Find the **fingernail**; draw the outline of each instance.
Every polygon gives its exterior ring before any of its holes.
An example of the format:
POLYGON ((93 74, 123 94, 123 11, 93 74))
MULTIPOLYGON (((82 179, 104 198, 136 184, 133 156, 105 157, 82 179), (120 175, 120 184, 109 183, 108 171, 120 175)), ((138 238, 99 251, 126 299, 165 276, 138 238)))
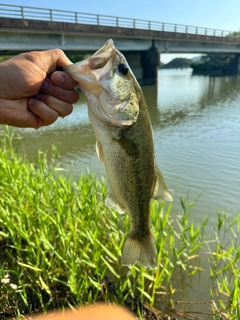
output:
POLYGON ((59 83, 63 83, 64 79, 64 78, 60 73, 56 73, 55 77, 55 81, 59 83))
POLYGON ((46 90, 48 88, 49 84, 49 80, 47 78, 43 83, 41 89, 46 90))
POLYGON ((30 98, 28 101, 28 106, 31 107, 34 105, 35 101, 35 99, 34 98, 30 98))

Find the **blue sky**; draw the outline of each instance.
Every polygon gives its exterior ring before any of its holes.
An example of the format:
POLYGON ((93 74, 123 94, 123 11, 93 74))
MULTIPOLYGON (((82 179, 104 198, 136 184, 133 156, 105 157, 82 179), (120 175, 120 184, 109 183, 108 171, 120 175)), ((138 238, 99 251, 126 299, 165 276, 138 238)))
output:
MULTIPOLYGON (((236 31, 240 31, 240 0, 203 0, 199 1, 189 0, 149 0, 145 1, 139 0, 86 0, 82 1, 74 0, 28 0, 3 0, 1 4, 8 4, 65 10, 81 12, 132 18, 156 21, 203 27, 225 30, 236 31)), ((177 56, 187 56, 178 54, 174 55, 161 54, 161 61, 166 62, 177 56)), ((195 55, 189 55, 188 57, 197 56, 195 55)))

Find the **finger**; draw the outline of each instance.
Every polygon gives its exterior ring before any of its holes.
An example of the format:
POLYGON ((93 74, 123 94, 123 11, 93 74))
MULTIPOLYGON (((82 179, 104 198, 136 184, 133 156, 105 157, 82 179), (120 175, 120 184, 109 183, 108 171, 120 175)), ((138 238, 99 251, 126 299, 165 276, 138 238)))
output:
MULTIPOLYGON (((111 319, 120 320, 136 320, 137 318, 131 313, 128 310, 118 306, 115 306, 100 304, 98 305, 93 305, 74 310, 75 311, 69 310, 65 310, 63 315, 63 313, 62 312, 58 312, 54 314, 51 314, 51 320, 57 320, 59 319, 68 320, 113 320, 111 319)), ((46 314, 48 315, 40 316, 38 315, 39 320, 46 320, 50 315, 46 314)), ((33 318, 35 320, 36 318, 37 317, 33 318)))
POLYGON ((75 80, 73 80, 71 76, 65 72, 61 71, 56 71, 51 75, 51 79, 53 83, 65 89, 70 90, 74 89, 78 84, 75 80))
POLYGON ((61 49, 52 49, 43 52, 44 56, 45 67, 44 68, 47 73, 50 74, 55 71, 57 67, 61 67, 71 65, 69 64, 73 64, 71 62, 64 53, 61 49))
POLYGON ((44 103, 47 107, 52 109, 57 112, 59 116, 64 117, 68 115, 72 112, 73 108, 72 104, 69 103, 58 99, 50 95, 46 94, 41 94, 41 93, 39 94, 34 97, 44 103))
POLYGON ((58 112, 53 109, 48 107, 45 103, 37 99, 33 98, 32 98, 28 100, 28 107, 38 118, 36 119, 36 123, 33 127, 36 129, 40 128, 42 126, 47 126, 55 122, 57 119, 59 115, 58 112))
POLYGON ((68 90, 59 86, 54 84, 50 79, 45 79, 45 80, 42 85, 41 90, 41 92, 43 92, 52 96, 53 96, 58 99, 72 104, 77 102, 79 99, 79 93, 72 89, 73 87, 70 88, 73 90, 68 90))

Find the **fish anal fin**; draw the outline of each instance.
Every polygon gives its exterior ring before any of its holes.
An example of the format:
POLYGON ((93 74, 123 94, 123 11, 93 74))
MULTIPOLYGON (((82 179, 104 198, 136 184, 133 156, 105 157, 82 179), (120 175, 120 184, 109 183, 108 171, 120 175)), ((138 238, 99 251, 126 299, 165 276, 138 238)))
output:
POLYGON ((113 209, 117 211, 119 212, 117 213, 124 214, 126 210, 125 210, 119 202, 115 199, 114 195, 110 192, 107 197, 105 201, 105 205, 109 208, 113 209))
POLYGON ((104 161, 103 153, 102 149, 102 145, 101 144, 97 139, 96 144, 96 151, 99 159, 102 164, 104 161))
POLYGON ((133 236, 135 235, 128 234, 127 238, 124 245, 123 250, 121 261, 122 265, 126 265, 129 266, 139 264, 147 268, 149 268, 153 269, 157 267, 157 256, 155 244, 153 236, 151 232, 143 238, 141 239, 133 236))
POLYGON ((155 167, 155 181, 153 190, 152 194, 152 198, 156 200, 171 201, 173 200, 168 190, 165 182, 161 172, 157 165, 155 167))

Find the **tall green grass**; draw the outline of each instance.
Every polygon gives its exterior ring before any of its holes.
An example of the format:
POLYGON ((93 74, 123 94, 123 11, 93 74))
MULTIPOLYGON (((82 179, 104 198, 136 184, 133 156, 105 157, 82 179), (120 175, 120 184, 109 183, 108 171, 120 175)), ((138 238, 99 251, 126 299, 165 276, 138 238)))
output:
POLYGON ((210 313, 217 319, 223 319, 223 315, 235 320, 239 315, 239 291, 238 267, 240 252, 236 241, 240 223, 238 215, 232 220, 226 215, 219 214, 218 226, 216 228, 216 239, 210 241, 203 233, 208 219, 204 218, 201 224, 195 225, 191 219, 191 211, 194 206, 194 202, 189 203, 181 198, 182 211, 177 218, 171 216, 171 204, 153 202, 151 208, 152 229, 156 239, 158 266, 157 270, 148 270, 138 266, 129 268, 120 266, 121 251, 129 226, 128 215, 121 215, 104 207, 104 200, 107 194, 107 188, 104 179, 100 180, 93 175, 83 175, 76 181, 60 170, 56 156, 56 149, 53 147, 51 160, 47 160, 46 153, 39 152, 38 162, 34 164, 19 155, 13 147, 14 135, 5 130, 1 131, 0 146, 0 317, 18 317, 24 314, 40 311, 45 312, 49 309, 78 306, 103 301, 112 302, 130 307, 140 318, 144 318, 146 311, 159 305, 159 300, 165 313, 177 314, 173 298, 177 289, 172 280, 173 274, 180 269, 187 275, 192 277, 201 270, 200 250, 208 250, 210 269, 210 276, 213 280, 211 308, 210 313), (229 240, 225 247, 223 235, 230 230, 236 242, 229 240))

